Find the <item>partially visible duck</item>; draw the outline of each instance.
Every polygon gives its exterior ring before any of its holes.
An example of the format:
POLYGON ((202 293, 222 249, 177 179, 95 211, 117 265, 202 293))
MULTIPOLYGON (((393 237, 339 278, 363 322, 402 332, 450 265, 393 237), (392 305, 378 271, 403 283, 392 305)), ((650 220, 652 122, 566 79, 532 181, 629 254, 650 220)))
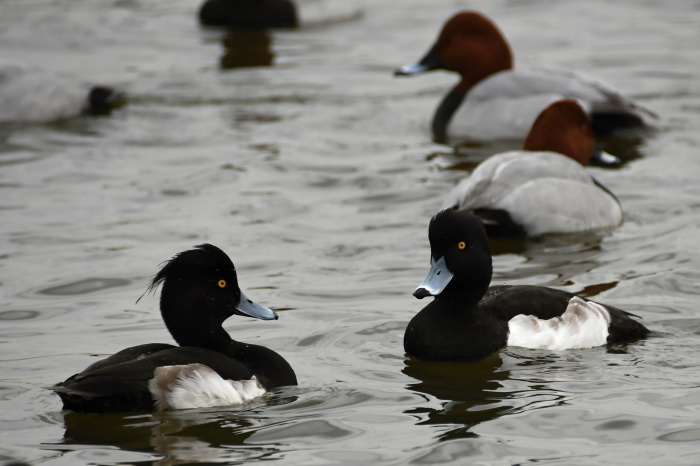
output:
POLYGON ((357 1, 351 0, 344 1, 336 0, 205 0, 199 11, 199 20, 203 25, 232 27, 239 28, 292 28, 324 24, 355 19, 362 15, 362 11, 357 1))
POLYGON ((125 93, 109 87, 91 84, 75 77, 59 73, 28 63, 0 60, 0 122, 17 122, 44 123, 86 114, 93 115, 106 115, 125 102, 125 93))
POLYGON ((565 291, 530 285, 510 286, 506 285, 490 286, 492 275, 492 259, 485 231, 479 219, 466 211, 444 210, 435 215, 430 222, 429 233, 431 252, 431 268, 427 277, 414 292, 416 298, 435 296, 434 300, 413 317, 407 327, 404 338, 404 348, 407 353, 418 359, 434 361, 463 361, 480 359, 506 346, 562 350, 574 348, 586 348, 638 339, 647 335, 650 331, 626 312, 611 306, 594 302, 565 291))
POLYGON ((266 320, 278 319, 275 312, 251 301, 240 290, 234 265, 223 251, 211 244, 202 244, 193 249, 179 253, 164 265, 146 290, 150 292, 162 284, 160 304, 162 317, 169 331, 179 346, 160 343, 153 343, 127 348, 105 359, 95 362, 83 371, 52 387, 61 398, 65 409, 93 412, 149 411, 156 409, 175 409, 200 407, 245 400, 276 387, 297 384, 295 372, 283 357, 266 347, 238 342, 232 339, 222 326, 226 319, 235 314, 266 320))
POLYGON ((459 183, 448 196, 442 207, 471 211, 482 219, 489 236, 536 236, 548 233, 572 233, 611 228, 619 225, 623 219, 622 209, 618 200, 610 191, 594 179, 585 168, 595 149, 595 141, 587 115, 576 100, 562 100, 549 105, 536 119, 521 151, 510 151, 491 156, 477 166, 470 176, 459 183))
POLYGON ((612 86, 571 71, 556 68, 540 69, 514 69, 511 50, 501 32, 491 20, 476 11, 463 11, 455 15, 446 22, 436 42, 419 62, 397 69, 394 75, 403 76, 439 69, 458 72, 462 79, 443 99, 436 110, 432 122, 432 131, 436 140, 440 142, 464 140, 485 141, 515 139, 522 140, 540 111, 553 102, 565 98, 573 98, 580 101, 591 118, 596 136, 604 136, 619 128, 645 126, 644 115, 656 115, 624 97, 612 86))

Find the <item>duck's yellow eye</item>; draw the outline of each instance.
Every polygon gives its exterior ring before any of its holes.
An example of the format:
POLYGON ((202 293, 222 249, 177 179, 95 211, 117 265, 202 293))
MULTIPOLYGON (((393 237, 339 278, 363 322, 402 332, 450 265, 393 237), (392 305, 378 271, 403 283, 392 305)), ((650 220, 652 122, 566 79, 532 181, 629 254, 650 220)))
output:
POLYGON ((458 243, 458 248, 461 250, 466 248, 466 243, 463 241, 462 241, 458 243))
POLYGON ((226 282, 226 281, 222 279, 218 281, 217 285, 221 288, 225 288, 227 283, 226 282))

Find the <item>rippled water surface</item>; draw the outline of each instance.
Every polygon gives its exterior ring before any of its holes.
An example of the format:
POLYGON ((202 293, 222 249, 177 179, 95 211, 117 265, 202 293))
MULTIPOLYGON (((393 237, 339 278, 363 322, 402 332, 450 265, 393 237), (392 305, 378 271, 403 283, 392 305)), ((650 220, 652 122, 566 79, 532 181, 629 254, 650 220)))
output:
POLYGON ((109 117, 81 118, 45 125, 3 125, 0 134, 0 461, 19 459, 35 464, 163 464, 281 460, 289 464, 523 464, 697 464, 700 453, 699 287, 700 179, 700 2, 687 0, 539 1, 373 0, 366 2, 364 16, 355 21, 294 31, 231 33, 200 27, 195 20, 196 0, 6 0, 0 3, 0 57, 28 61, 126 88, 132 101, 109 117), (428 268, 427 223, 450 188, 477 162, 502 147, 450 147, 432 143, 427 128, 433 108, 455 77, 444 72, 405 80, 392 77, 392 70, 421 56, 452 11, 477 7, 495 19, 510 40, 519 64, 550 63, 582 70, 607 81, 661 115, 657 134, 643 141, 607 141, 607 145, 630 160, 620 169, 590 169, 621 198, 626 223, 608 235, 495 245, 494 282, 541 284, 577 292, 640 314, 655 336, 633 344, 556 353, 511 347, 475 364, 421 364, 404 356, 402 341, 405 324, 425 304, 410 295, 428 268), (234 338, 271 347, 291 362, 301 383, 245 407, 148 414, 80 415, 62 411, 58 397, 45 389, 99 358, 136 343, 171 341, 160 319, 157 296, 148 295, 135 304, 160 263, 177 252, 208 241, 225 249, 236 263, 242 287, 251 298, 280 311, 275 323, 233 317, 225 325, 234 338), (241 56, 273 66, 228 69, 241 56))

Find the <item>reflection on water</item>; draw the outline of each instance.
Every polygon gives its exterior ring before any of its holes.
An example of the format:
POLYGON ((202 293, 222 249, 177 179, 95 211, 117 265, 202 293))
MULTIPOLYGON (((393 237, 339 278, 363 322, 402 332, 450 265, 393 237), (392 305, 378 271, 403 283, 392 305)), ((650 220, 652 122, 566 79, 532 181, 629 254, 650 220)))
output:
MULTIPOLYGON (((389 422, 398 424, 404 420, 395 415, 363 413, 359 408, 364 405, 373 404, 384 410, 407 399, 419 401, 416 397, 398 397, 394 394, 383 394, 376 391, 328 387, 324 389, 284 389, 265 399, 255 402, 245 410, 209 409, 146 413, 129 413, 83 414, 66 411, 60 412, 65 429, 61 443, 43 443, 43 449, 66 453, 83 450, 88 446, 118 449, 123 452, 139 452, 160 457, 154 464, 162 465, 209 462, 233 462, 264 459, 280 459, 286 456, 284 445, 340 445, 363 434, 362 426, 375 426, 389 422), (336 413, 329 418, 317 417, 319 412, 336 413)), ((348 460, 348 456, 342 455, 338 458, 348 460)))
POLYGON ((246 67, 253 67, 272 66, 275 54, 270 50, 271 42, 271 36, 266 30, 244 29, 229 29, 222 41, 224 52, 220 60, 220 67, 223 69, 232 69, 246 67))
POLYGON ((461 426, 439 436, 443 440, 472 436, 471 428, 485 421, 494 419, 509 412, 513 406, 502 403, 513 394, 500 391, 503 387, 501 382, 509 377, 509 371, 501 370, 503 362, 498 352, 478 362, 468 363, 438 362, 424 362, 408 356, 403 373, 419 381, 408 385, 409 389, 428 394, 442 400, 439 409, 425 407, 413 408, 405 413, 418 415, 421 420, 418 424, 456 424, 461 426))
POLYGON ((473 430, 477 425, 498 419, 503 416, 562 405, 566 402, 568 395, 546 387, 546 381, 539 374, 540 366, 556 370, 557 353, 541 352, 518 348, 514 348, 495 353, 480 361, 465 363, 443 362, 427 362, 408 357, 405 362, 404 373, 416 379, 416 383, 408 384, 407 388, 435 397, 439 400, 439 408, 421 406, 405 412, 419 417, 418 425, 453 425, 458 426, 438 434, 438 439, 442 441, 475 437, 473 430))
POLYGON ((442 400, 469 401, 475 405, 488 404, 489 396, 495 391, 503 387, 499 382, 509 377, 509 371, 501 370, 503 363, 499 352, 479 361, 466 363, 422 361, 409 356, 406 360, 403 373, 417 380, 417 382, 408 385, 409 388, 434 396, 442 400))
MULTIPOLYGON (((248 438, 266 425, 267 418, 256 414, 256 408, 249 408, 243 411, 230 411, 219 409, 170 411, 149 413, 78 413, 67 411, 62 412, 65 429, 63 443, 42 445, 46 449, 66 452, 83 449, 86 445, 114 447, 127 451, 159 454, 163 458, 153 464, 165 465, 212 461, 239 461, 265 458, 279 451, 273 447, 247 445, 248 438)), ((264 406, 267 400, 256 402, 257 406, 264 406)), ((290 402, 288 398, 277 402, 290 402)))

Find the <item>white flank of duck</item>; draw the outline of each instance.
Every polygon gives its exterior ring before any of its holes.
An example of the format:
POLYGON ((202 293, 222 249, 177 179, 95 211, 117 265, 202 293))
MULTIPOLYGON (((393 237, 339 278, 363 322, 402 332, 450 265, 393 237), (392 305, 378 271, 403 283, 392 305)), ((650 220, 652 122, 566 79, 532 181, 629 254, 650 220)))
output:
POLYGON ((223 379, 213 370, 202 364, 187 364, 189 365, 166 366, 156 367, 154 377, 148 383, 149 390, 154 398, 157 410, 172 410, 224 406, 240 405, 262 395, 267 392, 260 384, 255 376, 248 380, 233 381, 223 379))
POLYGON ((594 302, 584 300, 578 297, 572 297, 565 312, 560 316, 545 320, 529 315, 518 315, 512 318, 508 323, 509 334, 507 342, 507 346, 517 346, 536 349, 561 350, 580 348, 590 348, 607 344, 608 330, 611 319, 607 310, 602 306, 594 302))

